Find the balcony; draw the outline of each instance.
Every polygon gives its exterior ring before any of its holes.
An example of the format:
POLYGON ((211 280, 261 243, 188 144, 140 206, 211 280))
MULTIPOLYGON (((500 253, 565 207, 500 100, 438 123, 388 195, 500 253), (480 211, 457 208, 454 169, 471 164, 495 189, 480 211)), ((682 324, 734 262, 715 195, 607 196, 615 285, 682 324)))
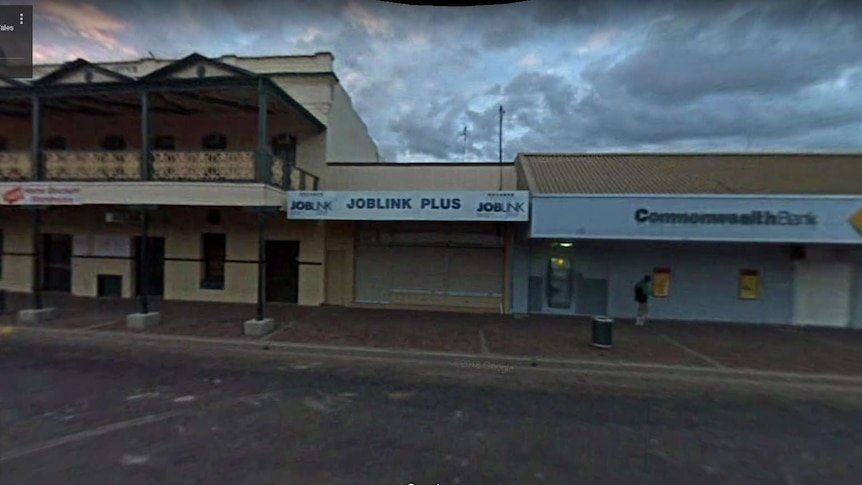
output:
MULTIPOLYGON (((42 181, 138 181, 191 182, 256 182, 257 152, 250 150, 173 150, 153 151, 148 178, 141 175, 141 150, 123 150, 119 151, 99 150, 86 151, 78 150, 44 150, 43 154, 42 181)), ((269 155, 268 184, 287 190, 317 190, 319 177, 287 163, 284 159, 274 155, 269 155)), ((30 151, 0 151, 0 181, 35 181, 32 172, 31 155, 30 151)))
POLYGON ((44 152, 44 172, 46 180, 79 181, 93 180, 104 181, 140 180, 140 151, 73 151, 49 150, 44 152))
POLYGON ((29 151, 0 151, 0 181, 17 181, 28 180, 32 178, 32 174, 31 155, 29 151))

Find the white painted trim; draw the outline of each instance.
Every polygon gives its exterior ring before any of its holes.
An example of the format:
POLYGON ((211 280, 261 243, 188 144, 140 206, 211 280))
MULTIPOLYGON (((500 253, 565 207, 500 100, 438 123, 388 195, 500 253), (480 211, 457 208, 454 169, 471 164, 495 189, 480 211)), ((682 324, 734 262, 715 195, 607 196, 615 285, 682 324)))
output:
POLYGON ((858 201, 862 200, 862 194, 856 195, 833 195, 785 194, 658 194, 640 193, 618 194, 598 194, 569 193, 565 194, 532 194, 531 199, 557 199, 561 198, 582 199, 697 199, 739 199, 748 200, 755 199, 778 200, 837 200, 858 201))
POLYGON ((528 238, 536 240, 556 240, 575 241, 579 240, 600 241, 654 241, 677 242, 708 242, 731 243, 766 244, 818 244, 852 246, 862 246, 862 241, 858 242, 838 241, 831 240, 789 239, 760 239, 756 240, 739 238, 684 238, 652 237, 634 236, 630 237, 618 236, 613 237, 603 236, 555 235, 535 235, 530 233, 528 238))

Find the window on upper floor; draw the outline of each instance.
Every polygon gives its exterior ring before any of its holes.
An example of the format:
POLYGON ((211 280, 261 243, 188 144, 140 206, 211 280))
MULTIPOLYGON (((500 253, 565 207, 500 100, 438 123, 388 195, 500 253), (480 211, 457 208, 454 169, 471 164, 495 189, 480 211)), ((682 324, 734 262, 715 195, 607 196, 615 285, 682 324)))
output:
POLYGON ((205 136, 202 140, 202 147, 207 150, 223 150, 227 148, 227 140, 225 135, 220 133, 212 133, 205 136))
POLYGON ((59 136, 51 136, 46 140, 45 148, 49 150, 67 150, 67 141, 65 137, 59 136))
POLYGON ((126 150, 126 143, 125 138, 121 135, 114 134, 110 134, 105 136, 102 141, 101 146, 102 150, 126 150))
POLYGON ((175 137, 168 135, 161 135, 163 136, 158 136, 154 139, 153 148, 155 150, 175 150, 175 137))

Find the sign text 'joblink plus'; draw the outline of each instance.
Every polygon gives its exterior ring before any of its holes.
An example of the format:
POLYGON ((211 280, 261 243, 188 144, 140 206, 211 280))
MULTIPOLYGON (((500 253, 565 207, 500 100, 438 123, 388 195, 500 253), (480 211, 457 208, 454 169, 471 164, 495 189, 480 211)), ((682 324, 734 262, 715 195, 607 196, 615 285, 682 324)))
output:
POLYGON ((295 219, 383 220, 408 220, 517 221, 527 221, 529 216, 529 196, 527 191, 493 192, 363 192, 334 191, 330 192, 288 192, 288 217, 295 219))

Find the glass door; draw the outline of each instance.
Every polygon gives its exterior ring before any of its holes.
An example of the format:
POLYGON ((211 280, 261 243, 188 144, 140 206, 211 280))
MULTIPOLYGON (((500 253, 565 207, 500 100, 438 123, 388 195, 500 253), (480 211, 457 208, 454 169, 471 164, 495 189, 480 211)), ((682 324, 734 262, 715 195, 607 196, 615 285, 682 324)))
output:
POLYGON ((562 309, 567 309, 571 307, 572 301, 573 286, 572 275, 572 264, 570 258, 556 257, 552 257, 549 261, 547 275, 547 304, 549 308, 562 309))

